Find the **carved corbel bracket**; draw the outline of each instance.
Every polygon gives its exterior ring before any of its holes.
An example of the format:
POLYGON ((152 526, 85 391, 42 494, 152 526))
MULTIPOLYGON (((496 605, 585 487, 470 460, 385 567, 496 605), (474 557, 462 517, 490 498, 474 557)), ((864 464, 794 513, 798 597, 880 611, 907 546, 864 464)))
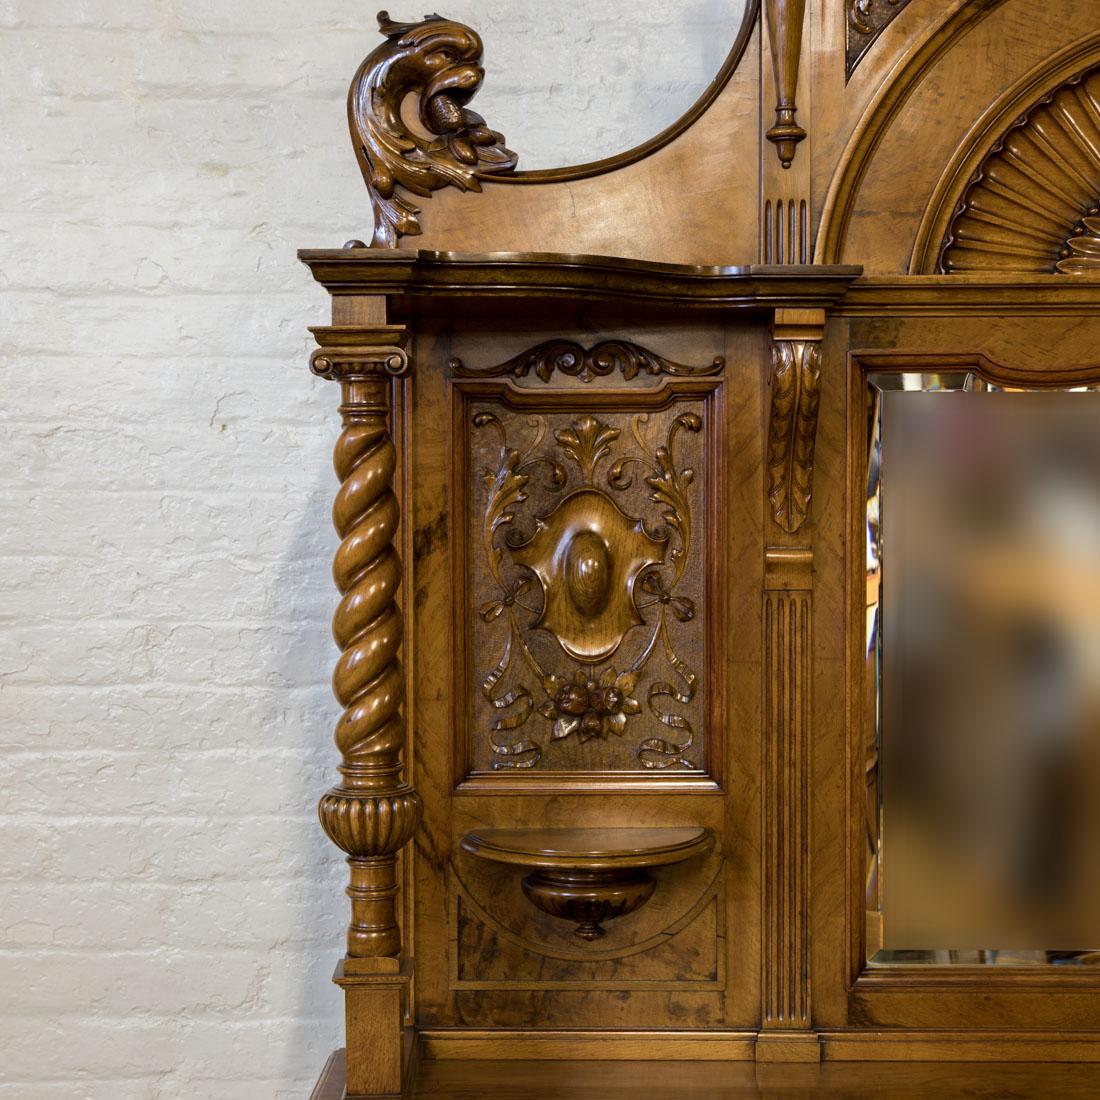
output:
POLYGON ((770 46, 777 96, 775 124, 766 132, 767 139, 776 145, 779 158, 785 169, 790 167, 794 159, 797 145, 806 138, 807 132, 796 122, 797 106, 796 101, 805 11, 805 0, 766 0, 766 11, 770 46))
POLYGON ((813 471, 820 393, 820 352, 824 321, 823 310, 777 310, 773 336, 773 363, 771 405, 767 453, 768 495, 772 518, 786 533, 796 533, 809 516, 812 494, 813 471))
POLYGON ((587 942, 604 936, 603 922, 635 912, 651 898, 658 884, 647 869, 680 863, 703 855, 714 845, 714 836, 707 828, 682 828, 538 829, 490 829, 467 834, 460 844, 465 851, 480 858, 531 870, 522 882, 523 893, 534 906, 549 915, 576 923, 574 934, 587 942))
POLYGON ((518 158, 504 146, 504 137, 487 126, 483 118, 465 106, 483 82, 482 41, 477 33, 465 25, 433 14, 414 24, 394 22, 384 10, 378 14, 379 30, 387 39, 362 62, 353 79, 348 96, 348 120, 356 156, 370 194, 375 220, 372 245, 393 248, 400 236, 421 234, 417 208, 400 190, 425 197, 444 186, 454 186, 466 191, 481 191, 479 177, 514 170, 518 158), (408 96, 415 97, 422 132, 409 127, 401 113, 408 96))

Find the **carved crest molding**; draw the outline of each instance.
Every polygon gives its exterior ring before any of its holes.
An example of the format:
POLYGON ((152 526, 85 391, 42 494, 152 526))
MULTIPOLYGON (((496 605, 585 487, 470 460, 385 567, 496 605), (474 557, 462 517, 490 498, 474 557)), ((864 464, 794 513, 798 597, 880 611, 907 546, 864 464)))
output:
POLYGON ((1100 68, 1095 68, 1062 84, 1030 108, 992 146, 969 182, 956 209, 940 249, 938 268, 942 273, 1063 274, 1100 274, 1100 68))
POLYGON ((641 374, 702 377, 720 372, 726 363, 723 357, 717 355, 709 365, 698 367, 687 366, 671 361, 628 341, 602 341, 587 349, 572 340, 554 339, 539 344, 498 365, 480 370, 469 369, 457 358, 450 360, 449 367, 457 377, 505 377, 524 378, 532 373, 543 382, 549 382, 555 372, 577 378, 584 383, 620 372, 624 381, 631 381, 641 374))
POLYGON ((429 197, 432 192, 448 185, 469 191, 481 191, 479 176, 513 171, 517 156, 505 147, 503 135, 488 128, 483 118, 465 106, 483 82, 482 42, 478 34, 467 26, 434 14, 417 23, 397 23, 384 10, 378 14, 379 30, 387 39, 364 60, 353 78, 348 97, 348 120, 356 156, 371 198, 375 221, 372 245, 393 248, 401 236, 419 234, 418 209, 407 194, 429 197), (412 130, 402 117, 402 106, 409 95, 416 98, 418 119, 427 135, 412 130))

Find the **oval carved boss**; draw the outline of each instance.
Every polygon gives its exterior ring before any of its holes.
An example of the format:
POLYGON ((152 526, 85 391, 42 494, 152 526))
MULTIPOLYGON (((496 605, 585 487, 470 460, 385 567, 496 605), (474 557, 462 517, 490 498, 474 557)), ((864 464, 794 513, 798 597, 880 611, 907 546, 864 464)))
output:
POLYGON ((544 591, 543 611, 536 625, 551 632, 568 655, 587 664, 602 661, 615 652, 627 631, 642 621, 634 602, 634 584, 643 570, 663 563, 668 545, 667 537, 661 540, 647 533, 641 520, 629 517, 606 493, 588 487, 566 496, 550 513, 536 520, 536 531, 526 543, 511 549, 513 561, 532 570, 544 591))

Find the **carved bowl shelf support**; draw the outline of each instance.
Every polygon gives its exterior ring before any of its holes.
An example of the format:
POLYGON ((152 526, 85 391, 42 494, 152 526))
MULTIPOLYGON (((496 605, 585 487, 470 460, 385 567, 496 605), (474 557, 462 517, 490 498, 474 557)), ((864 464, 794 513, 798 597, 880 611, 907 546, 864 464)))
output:
POLYGON ((480 858, 532 869, 522 882, 523 892, 536 907, 554 917, 575 921, 577 937, 591 941, 605 935, 602 922, 637 911, 655 893, 656 881, 647 869, 682 862, 705 854, 715 841, 709 829, 698 827, 662 828, 494 829, 468 833, 461 842, 462 849, 480 858))

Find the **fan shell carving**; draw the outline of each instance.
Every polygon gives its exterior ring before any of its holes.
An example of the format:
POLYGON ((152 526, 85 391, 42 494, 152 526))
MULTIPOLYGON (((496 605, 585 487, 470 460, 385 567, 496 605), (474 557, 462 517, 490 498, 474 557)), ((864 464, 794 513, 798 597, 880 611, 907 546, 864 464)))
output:
POLYGON ((994 144, 966 189, 941 248, 939 268, 943 273, 1084 274, 1100 272, 1100 119, 1100 69, 1094 69, 1058 87, 1028 111, 994 144))

